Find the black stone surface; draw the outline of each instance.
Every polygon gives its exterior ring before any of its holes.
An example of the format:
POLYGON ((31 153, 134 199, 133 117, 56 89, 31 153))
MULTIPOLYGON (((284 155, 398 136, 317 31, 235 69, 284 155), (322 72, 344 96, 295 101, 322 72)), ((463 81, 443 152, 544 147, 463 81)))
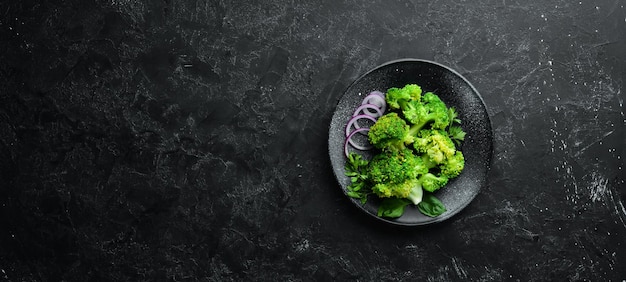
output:
POLYGON ((624 170, 625 144, 626 10, 624 1, 401 1, 206 1, 52 0, 48 1, 0 1, 0 279, 11 281, 305 281, 317 280, 404 281, 427 280, 518 281, 623 281, 626 277, 626 198, 624 170), (355 78, 383 62, 407 57, 432 60, 452 67, 469 79, 485 99, 494 129, 494 158, 487 185, 462 212, 440 224, 419 228, 399 228, 378 222, 351 205, 333 175, 327 152, 328 125, 340 95, 355 78))

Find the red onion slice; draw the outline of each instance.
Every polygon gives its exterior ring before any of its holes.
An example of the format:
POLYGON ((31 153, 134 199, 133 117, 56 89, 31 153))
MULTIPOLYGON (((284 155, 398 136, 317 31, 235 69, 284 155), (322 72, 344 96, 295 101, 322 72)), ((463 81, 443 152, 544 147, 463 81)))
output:
POLYGON ((381 96, 383 98, 385 98, 385 94, 383 92, 376 90, 369 93, 371 94, 375 94, 381 96))
POLYGON ((356 129, 360 129, 361 128, 358 124, 357 121, 360 119, 367 119, 373 122, 377 122, 376 118, 368 115, 362 114, 358 115, 356 115, 351 118, 348 122, 345 129, 345 135, 347 138, 350 134, 353 124, 356 129))
POLYGON ((348 149, 348 145, 352 145, 355 149, 360 150, 369 150, 373 148, 373 146, 371 145, 364 145, 366 146, 356 144, 351 140, 354 135, 355 134, 360 132, 369 131, 369 128, 360 128, 351 132, 346 139, 345 143, 344 144, 344 152, 346 157, 350 156, 349 155, 348 149))
MULTIPOLYGON (((379 108, 381 112, 385 112, 386 108, 386 102, 384 97, 378 94, 372 93, 368 95, 363 99, 362 104, 371 104, 375 105, 379 108)), ((363 110, 369 114, 373 114, 367 110, 363 110)))
POLYGON ((363 114, 376 118, 382 116, 384 112, 381 110, 379 106, 372 104, 362 104, 355 110, 352 116, 354 117, 355 116, 360 114, 360 112, 363 112, 363 114), (366 113, 365 109, 372 109, 376 111, 372 113, 368 111, 366 113))
POLYGON ((385 95, 383 92, 375 90, 371 92, 362 100, 361 104, 354 112, 351 118, 346 125, 345 132, 346 139, 344 143, 344 152, 347 158, 349 154, 348 149, 349 145, 358 150, 369 150, 374 147, 369 143, 365 145, 356 144, 352 139, 356 133, 364 134, 370 130, 366 127, 362 127, 357 123, 361 119, 367 119, 375 123, 378 117, 382 116, 386 110, 386 104, 385 95), (354 127, 355 131, 350 131, 354 127))

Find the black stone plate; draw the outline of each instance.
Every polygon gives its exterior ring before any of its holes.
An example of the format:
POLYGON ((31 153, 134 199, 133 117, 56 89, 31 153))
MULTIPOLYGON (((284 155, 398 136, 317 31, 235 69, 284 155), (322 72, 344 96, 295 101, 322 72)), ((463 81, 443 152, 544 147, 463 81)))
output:
MULTIPOLYGON (((444 214, 434 218, 425 216, 413 205, 408 206, 403 216, 395 219, 382 218, 377 216, 377 209, 380 202, 375 196, 370 197, 365 205, 361 204, 359 200, 350 198, 351 202, 365 212, 381 220, 392 224, 413 226, 429 224, 443 221, 458 213, 472 201, 486 182, 492 155, 492 131, 490 119, 484 103, 477 90, 462 75, 448 67, 435 62, 416 59, 403 59, 386 63, 366 73, 351 84, 347 89, 338 103, 330 124, 329 135, 329 154, 334 173, 345 194, 350 180, 344 173, 346 159, 344 155, 345 126, 354 111, 366 95, 375 90, 383 92, 392 87, 402 87, 407 84, 412 83, 420 85, 424 92, 430 91, 438 95, 447 105, 456 107, 462 122, 461 126, 467 133, 466 138, 460 148, 464 154, 466 163, 465 168, 459 177, 451 180, 446 186, 434 193, 443 203, 447 210, 444 214)), ((372 156, 367 152, 363 152, 366 159, 372 156)))

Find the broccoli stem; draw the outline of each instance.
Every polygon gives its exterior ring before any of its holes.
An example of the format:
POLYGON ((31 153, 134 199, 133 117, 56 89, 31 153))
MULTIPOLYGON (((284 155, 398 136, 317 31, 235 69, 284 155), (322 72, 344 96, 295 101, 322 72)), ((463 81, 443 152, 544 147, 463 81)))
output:
POLYGON ((434 116, 430 115, 425 119, 421 123, 412 125, 409 129, 409 135, 416 137, 420 130, 426 126, 429 123, 433 121, 434 121, 434 116))
POLYGON ((418 184, 412 189, 407 197, 408 201, 409 200, 415 205, 419 204, 422 200, 423 194, 423 190, 421 184, 418 184))

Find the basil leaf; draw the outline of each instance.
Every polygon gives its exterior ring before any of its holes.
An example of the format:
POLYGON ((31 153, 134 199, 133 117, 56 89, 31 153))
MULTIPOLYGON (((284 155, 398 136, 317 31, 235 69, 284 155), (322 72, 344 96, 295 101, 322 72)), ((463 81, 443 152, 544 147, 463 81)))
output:
POLYGON ((387 198, 382 201, 377 212, 379 217, 383 217, 396 218, 401 216, 404 212, 405 208, 409 203, 407 200, 398 198, 387 198))
POLYGON ((436 217, 444 213, 446 209, 442 202, 438 199, 431 193, 425 193, 423 196, 422 201, 418 204, 418 208, 422 214, 432 217, 436 217))

